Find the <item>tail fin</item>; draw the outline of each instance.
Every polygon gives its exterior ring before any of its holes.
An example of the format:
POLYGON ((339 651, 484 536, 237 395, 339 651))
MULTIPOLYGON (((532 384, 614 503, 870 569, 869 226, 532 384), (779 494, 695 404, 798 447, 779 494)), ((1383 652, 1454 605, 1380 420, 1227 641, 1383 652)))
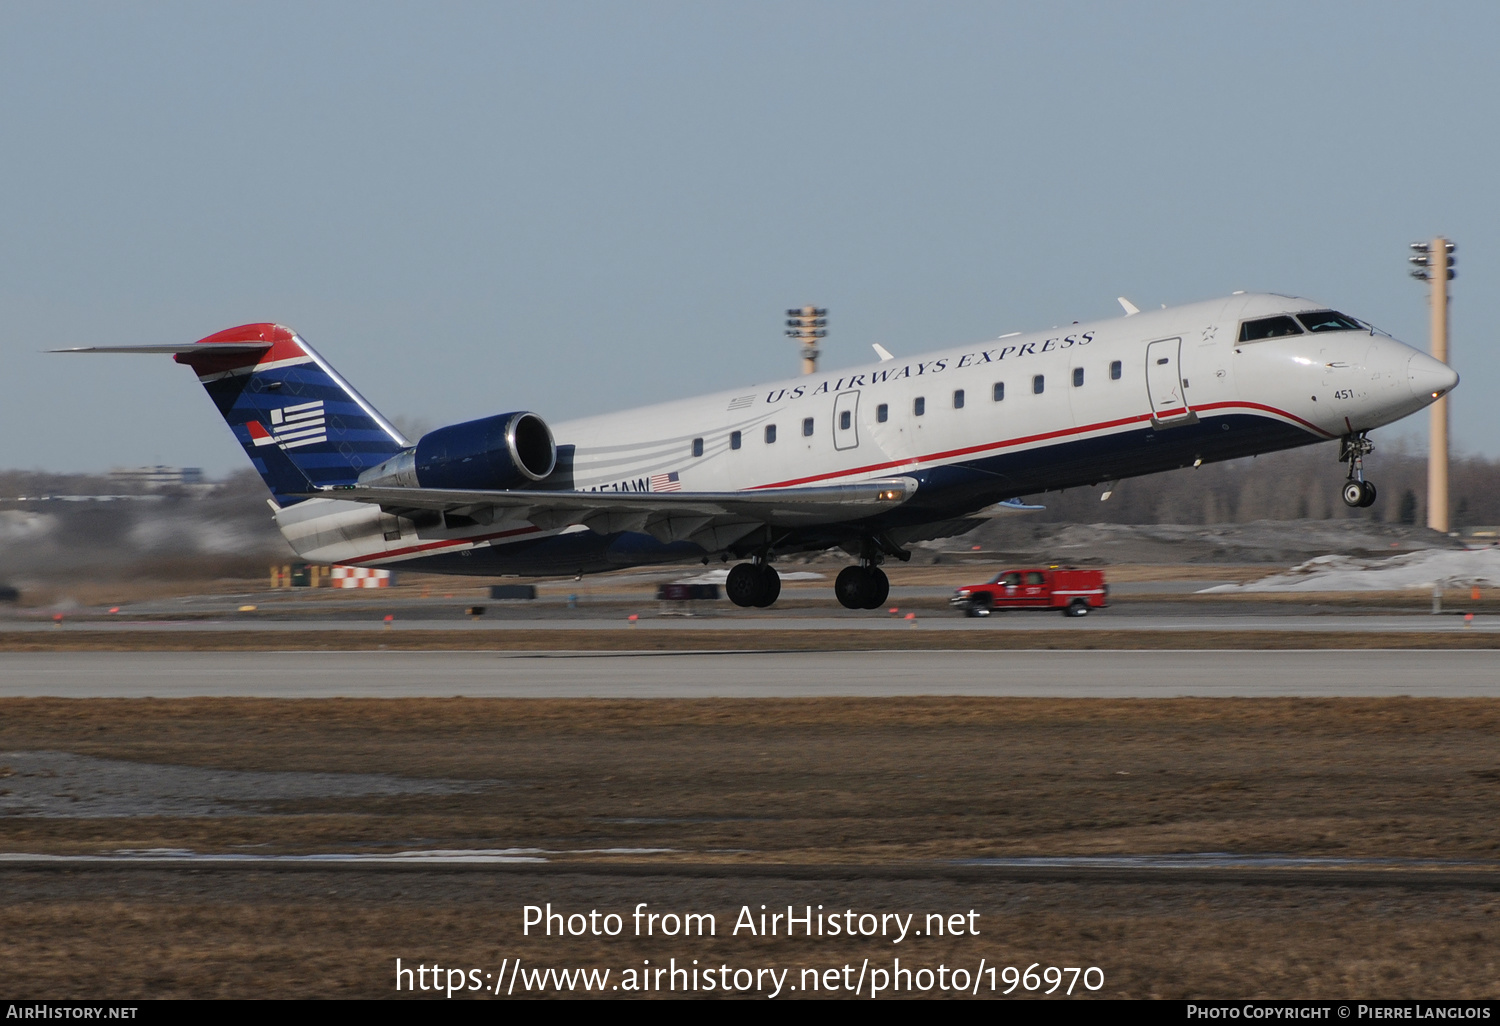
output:
POLYGON ((353 483, 363 469, 379 464, 409 446, 407 440, 293 331, 277 324, 261 323, 227 329, 188 345, 97 347, 67 351, 172 353, 176 361, 192 368, 280 506, 300 502, 298 494, 317 486, 353 483))
POLYGON ((281 325, 262 323, 231 328, 198 341, 189 351, 176 353, 175 360, 192 368, 279 503, 285 505, 299 500, 291 496, 315 486, 353 483, 363 469, 383 462, 408 446, 406 439, 362 397, 298 335, 281 325), (249 342, 272 343, 260 352, 214 352, 217 345, 249 342))

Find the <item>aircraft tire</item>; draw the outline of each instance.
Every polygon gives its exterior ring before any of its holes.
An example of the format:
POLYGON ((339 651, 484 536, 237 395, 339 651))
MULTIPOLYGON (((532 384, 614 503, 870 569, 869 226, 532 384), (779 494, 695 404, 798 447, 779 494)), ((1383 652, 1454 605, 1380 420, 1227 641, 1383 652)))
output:
POLYGON ((778 599, 781 588, 781 583, 779 575, 769 564, 761 564, 757 569, 757 591, 753 603, 754 607, 762 608, 769 607, 778 599))
POLYGON ((835 582, 835 593, 840 604, 849 609, 857 609, 868 608, 864 605, 865 597, 869 590, 865 568, 858 566, 850 566, 843 569, 838 575, 835 582))
POLYGON ((1362 506, 1366 491, 1366 487, 1363 482, 1350 480, 1343 486, 1341 494, 1343 500, 1346 505, 1352 508, 1362 506))
POLYGON ((868 590, 862 608, 869 609, 875 609, 883 605, 889 595, 890 588, 888 576, 878 567, 869 567, 866 571, 866 582, 868 590))
POLYGON ((1377 492, 1373 483, 1366 481, 1364 484, 1365 495, 1359 503, 1359 507, 1366 508, 1372 505, 1375 501, 1377 496, 1377 492))
POLYGON ((756 565, 752 563, 740 563, 731 568, 725 582, 725 593, 731 602, 740 607, 749 607, 754 605, 759 590, 760 580, 756 565))

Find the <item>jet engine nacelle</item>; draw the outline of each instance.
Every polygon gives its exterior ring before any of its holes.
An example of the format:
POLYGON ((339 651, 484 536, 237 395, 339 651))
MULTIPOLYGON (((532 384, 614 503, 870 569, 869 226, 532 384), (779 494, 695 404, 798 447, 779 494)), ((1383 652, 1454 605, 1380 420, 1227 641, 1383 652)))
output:
POLYGON ((443 427, 424 435, 415 446, 360 474, 359 483, 374 486, 478 490, 502 490, 542 480, 552 473, 556 460, 556 446, 550 430, 542 419, 531 412, 513 412, 443 427))

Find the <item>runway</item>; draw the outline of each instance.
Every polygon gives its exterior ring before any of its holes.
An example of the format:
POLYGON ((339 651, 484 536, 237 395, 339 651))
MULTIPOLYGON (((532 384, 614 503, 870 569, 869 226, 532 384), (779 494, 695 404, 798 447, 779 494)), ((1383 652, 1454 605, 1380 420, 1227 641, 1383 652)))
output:
POLYGON ((65 618, 58 624, 37 619, 0 621, 0 634, 62 634, 72 631, 131 633, 168 630, 176 632, 262 632, 267 631, 364 633, 377 632, 471 631, 477 633, 572 631, 625 631, 686 633, 729 629, 754 634, 771 631, 940 632, 962 635, 1043 630, 1077 638, 1104 631, 1293 632, 1371 634, 1441 633, 1500 634, 1500 615, 1415 615, 1279 612, 1236 613, 1107 611, 1076 619, 1040 613, 1016 613, 971 619, 946 611, 915 611, 908 620, 905 613, 856 613, 841 615, 711 614, 691 617, 662 615, 652 607, 632 622, 630 610, 569 616, 464 616, 456 611, 440 617, 410 618, 398 613, 390 622, 376 614, 330 618, 326 616, 127 620, 107 617, 65 618))
POLYGON ((88 652, 10 653, 0 663, 0 697, 126 698, 245 697, 282 698, 391 697, 617 698, 621 699, 954 696, 1093 698, 1244 697, 1500 697, 1500 659, 1486 651, 1379 650, 1181 651, 938 651, 912 652, 652 652, 626 653, 402 652, 88 652))

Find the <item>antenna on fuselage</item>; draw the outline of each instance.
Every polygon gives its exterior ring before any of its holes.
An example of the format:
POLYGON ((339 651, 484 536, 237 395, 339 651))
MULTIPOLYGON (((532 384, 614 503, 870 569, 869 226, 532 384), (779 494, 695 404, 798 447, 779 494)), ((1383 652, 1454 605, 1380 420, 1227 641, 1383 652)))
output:
POLYGON ((1125 316, 1131 316, 1140 313, 1140 309, 1137 307, 1125 297, 1121 296, 1116 298, 1125 312, 1125 316))

